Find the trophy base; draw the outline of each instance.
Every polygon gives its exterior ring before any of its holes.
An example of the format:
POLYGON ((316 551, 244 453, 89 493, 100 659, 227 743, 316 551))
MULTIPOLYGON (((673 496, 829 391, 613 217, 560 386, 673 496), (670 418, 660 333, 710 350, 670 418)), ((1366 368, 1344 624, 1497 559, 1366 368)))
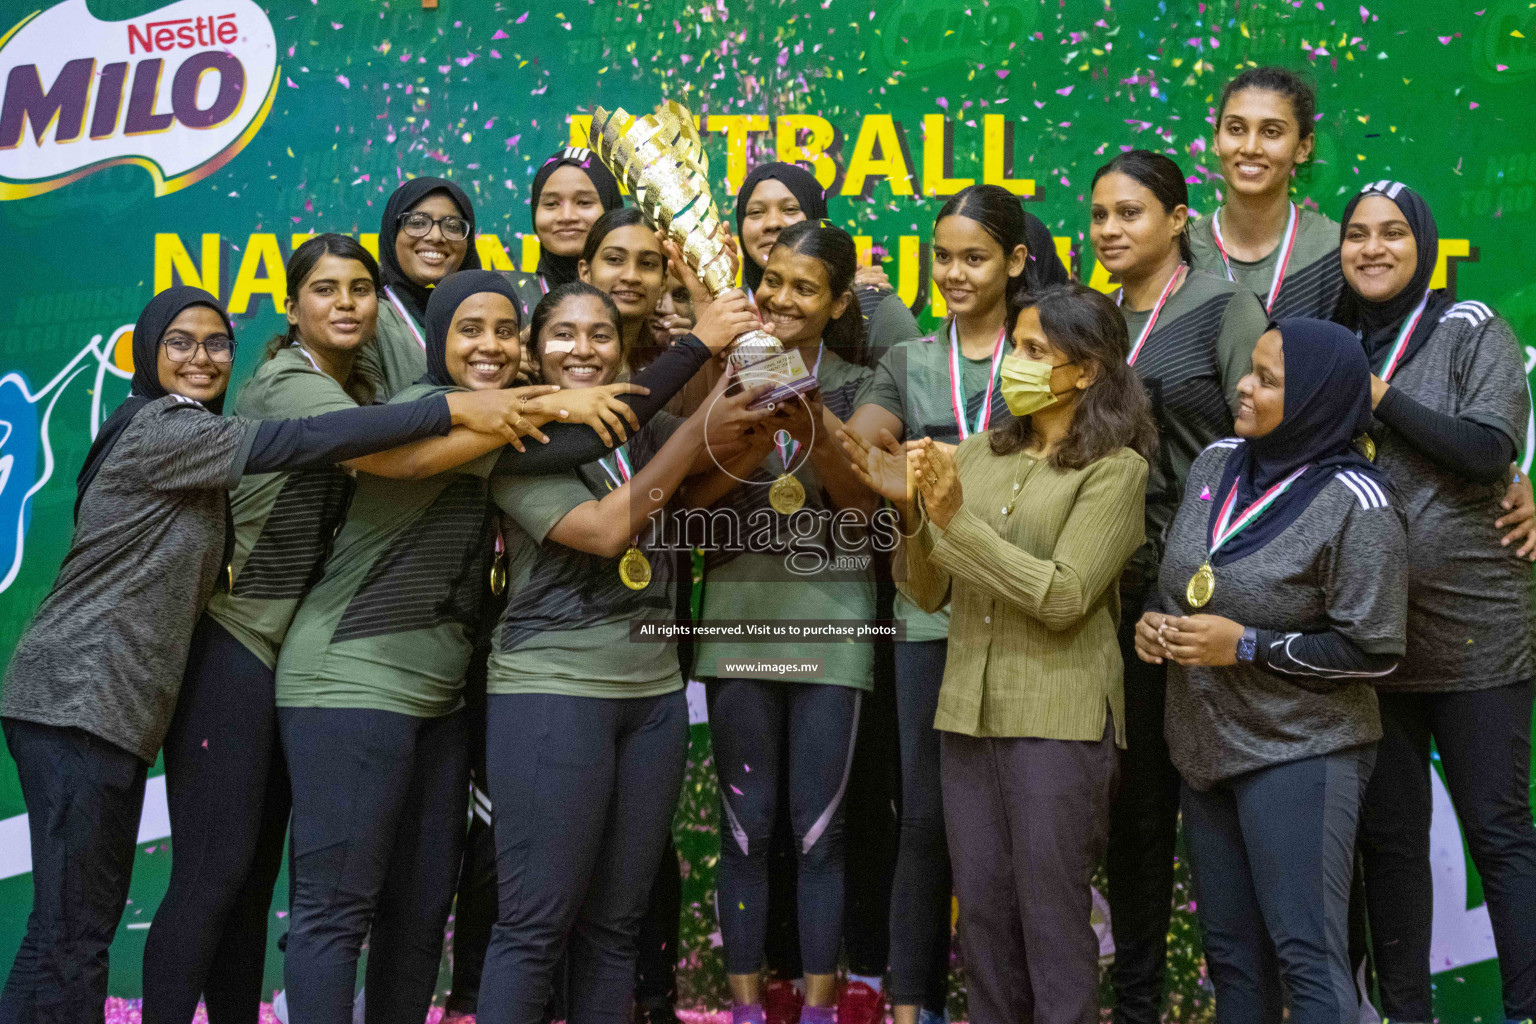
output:
POLYGON ((771 388, 752 402, 750 408, 756 409, 768 404, 776 404, 811 393, 821 387, 818 381, 807 369, 800 352, 792 349, 747 363, 736 362, 737 379, 746 390, 769 384, 771 388))

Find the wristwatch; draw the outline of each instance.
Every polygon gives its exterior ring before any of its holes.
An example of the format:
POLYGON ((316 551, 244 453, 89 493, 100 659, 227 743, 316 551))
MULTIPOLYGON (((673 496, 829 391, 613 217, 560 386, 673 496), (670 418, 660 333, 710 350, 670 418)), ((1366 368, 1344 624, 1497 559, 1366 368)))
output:
POLYGON ((1239 664, 1250 665, 1254 662, 1257 650, 1257 630, 1253 627, 1245 627, 1236 647, 1236 659, 1239 664))

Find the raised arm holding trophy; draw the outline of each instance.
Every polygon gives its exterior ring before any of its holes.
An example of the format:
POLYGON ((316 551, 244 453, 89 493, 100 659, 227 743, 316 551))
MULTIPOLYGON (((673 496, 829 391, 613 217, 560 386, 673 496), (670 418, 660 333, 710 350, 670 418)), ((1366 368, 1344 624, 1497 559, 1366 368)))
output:
MULTIPOLYGON (((708 162, 690 112, 675 101, 667 101, 656 113, 637 118, 620 108, 610 111, 595 107, 589 135, 592 149, 634 196, 642 212, 677 244, 685 259, 711 295, 716 296, 734 287, 734 266, 722 238, 721 222, 708 183, 708 162)), ((776 403, 813 391, 819 386, 797 350, 786 350, 780 341, 764 331, 754 330, 738 337, 728 355, 743 386, 773 385, 752 404, 776 403)))

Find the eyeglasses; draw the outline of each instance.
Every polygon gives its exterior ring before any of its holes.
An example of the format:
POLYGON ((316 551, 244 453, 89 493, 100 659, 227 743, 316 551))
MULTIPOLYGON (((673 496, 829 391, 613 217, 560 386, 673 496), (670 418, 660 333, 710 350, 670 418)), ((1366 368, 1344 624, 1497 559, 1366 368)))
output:
POLYGON ((469 222, 463 218, 451 215, 438 218, 431 217, 428 213, 418 211, 401 214, 396 223, 409 237, 420 238, 426 237, 435 225, 439 227, 444 238, 450 241, 462 241, 468 238, 470 230, 469 222))
POLYGON ((235 341, 227 336, 212 336, 199 343, 185 336, 178 336, 161 341, 171 362, 184 363, 192 360, 195 356, 198 348, 202 348, 212 362, 219 363, 229 363, 233 361, 235 353, 235 341))

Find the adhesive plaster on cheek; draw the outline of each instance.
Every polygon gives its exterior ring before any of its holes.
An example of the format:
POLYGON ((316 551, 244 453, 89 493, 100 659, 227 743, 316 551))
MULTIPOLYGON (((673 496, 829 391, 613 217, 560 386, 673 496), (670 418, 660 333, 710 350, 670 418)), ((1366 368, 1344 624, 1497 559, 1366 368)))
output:
POLYGON ((566 354, 572 352, 576 346, 574 341, 559 339, 549 339, 544 344, 545 353, 566 354))

